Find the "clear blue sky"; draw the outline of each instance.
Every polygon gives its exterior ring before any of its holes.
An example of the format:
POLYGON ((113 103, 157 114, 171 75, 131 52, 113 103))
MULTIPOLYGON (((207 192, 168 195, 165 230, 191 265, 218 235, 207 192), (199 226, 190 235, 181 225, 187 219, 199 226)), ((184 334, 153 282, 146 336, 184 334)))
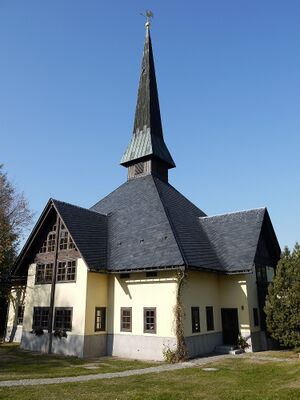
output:
POLYGON ((184 0, 178 1, 108 0, 0 0, 0 162, 4 163, 10 179, 25 193, 37 218, 50 196, 88 208, 126 180, 126 170, 118 164, 131 136, 144 37, 144 18, 138 14, 149 7, 156 14, 151 28, 165 139, 178 167, 170 172, 170 182, 209 215, 264 206, 268 207, 280 244, 292 246, 300 237, 300 181, 299 177, 300 157, 300 22, 300 0, 184 0))

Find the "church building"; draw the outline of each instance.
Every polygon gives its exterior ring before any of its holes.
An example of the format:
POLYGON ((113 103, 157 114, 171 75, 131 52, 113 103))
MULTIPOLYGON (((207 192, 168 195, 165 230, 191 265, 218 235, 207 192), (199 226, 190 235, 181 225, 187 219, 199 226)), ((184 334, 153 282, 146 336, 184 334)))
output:
POLYGON ((53 199, 49 200, 23 248, 14 267, 14 280, 7 324, 6 339, 21 341, 21 348, 42 352, 89 357, 108 355, 137 359, 162 360, 165 350, 176 350, 179 340, 184 344, 189 358, 208 353, 223 345, 235 346, 240 335, 246 340, 251 352, 266 349, 269 343, 263 310, 268 283, 272 279, 280 254, 280 248, 267 209, 261 208, 213 216, 209 216, 185 197, 169 183, 168 170, 175 168, 175 163, 164 140, 150 33, 150 22, 146 22, 146 33, 132 137, 120 163, 127 169, 127 181, 88 209, 53 199))

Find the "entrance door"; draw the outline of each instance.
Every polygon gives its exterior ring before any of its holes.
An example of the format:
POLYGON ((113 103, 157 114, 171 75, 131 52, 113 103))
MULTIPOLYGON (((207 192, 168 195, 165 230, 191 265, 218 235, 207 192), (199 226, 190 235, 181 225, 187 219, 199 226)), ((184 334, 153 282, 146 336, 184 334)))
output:
POLYGON ((223 343, 227 345, 237 345, 238 333, 239 333, 238 314, 238 309, 234 308, 222 308, 221 311, 222 321, 223 339, 223 343))

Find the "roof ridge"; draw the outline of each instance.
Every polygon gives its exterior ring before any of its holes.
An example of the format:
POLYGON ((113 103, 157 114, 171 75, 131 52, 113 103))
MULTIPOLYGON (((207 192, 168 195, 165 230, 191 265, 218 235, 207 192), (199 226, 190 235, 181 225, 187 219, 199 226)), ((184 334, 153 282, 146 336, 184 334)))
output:
POLYGON ((106 216, 105 214, 101 214, 95 211, 88 208, 87 208, 70 203, 63 201, 52 198, 50 198, 51 201, 60 203, 80 209, 97 214, 99 215, 106 216))
MULTIPOLYGON (((166 208, 162 199, 160 191, 156 182, 156 178, 157 179, 162 182, 159 178, 152 176, 153 181, 155 186, 162 205, 167 218, 169 223, 177 245, 183 260, 183 261, 187 267, 188 264, 187 259, 183 250, 181 247, 179 239, 177 235, 177 233, 173 223, 171 219, 168 211, 166 208)), ((168 183, 166 184, 172 187, 174 187, 168 183)))
MULTIPOLYGON (((163 183, 164 184, 171 187, 174 191, 175 191, 182 197, 191 204, 204 214, 206 215, 206 213, 196 205, 184 195, 172 185, 168 182, 162 180, 156 176, 154 176, 154 179, 156 179, 163 183)), ((198 217, 201 218, 206 218, 204 217, 198 217)))
POLYGON ((205 219, 209 218, 225 216, 235 214, 243 213, 252 211, 261 210, 267 210, 267 207, 257 207, 257 208, 241 210, 237 211, 230 212, 222 214, 216 214, 209 216, 198 217, 200 218, 198 219, 205 219))

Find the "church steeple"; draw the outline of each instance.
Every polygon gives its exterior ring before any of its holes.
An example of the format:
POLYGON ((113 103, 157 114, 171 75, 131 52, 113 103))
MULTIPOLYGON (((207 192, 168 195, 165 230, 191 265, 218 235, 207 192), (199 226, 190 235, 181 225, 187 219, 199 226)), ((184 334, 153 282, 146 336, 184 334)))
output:
POLYGON ((121 165, 128 167, 128 179, 149 174, 155 175, 166 181, 168 180, 168 169, 174 168, 175 164, 164 141, 161 119, 155 71, 151 40, 150 31, 149 12, 147 12, 146 35, 143 54, 136 109, 134 123, 133 133, 131 141, 121 160, 121 165))

